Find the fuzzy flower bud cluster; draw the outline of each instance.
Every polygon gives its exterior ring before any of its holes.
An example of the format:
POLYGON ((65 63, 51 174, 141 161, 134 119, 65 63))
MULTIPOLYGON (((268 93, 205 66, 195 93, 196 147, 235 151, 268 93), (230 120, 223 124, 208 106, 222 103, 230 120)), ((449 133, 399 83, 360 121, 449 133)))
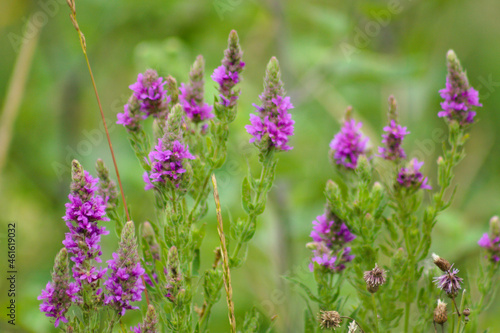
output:
POLYGON ((357 237, 350 232, 346 224, 332 217, 328 218, 326 214, 317 217, 313 224, 313 230, 309 236, 314 240, 307 245, 313 252, 313 256, 309 267, 312 272, 314 269, 314 262, 333 272, 339 272, 345 269, 345 263, 352 261, 355 255, 350 255, 351 248, 345 245, 353 240, 357 237))

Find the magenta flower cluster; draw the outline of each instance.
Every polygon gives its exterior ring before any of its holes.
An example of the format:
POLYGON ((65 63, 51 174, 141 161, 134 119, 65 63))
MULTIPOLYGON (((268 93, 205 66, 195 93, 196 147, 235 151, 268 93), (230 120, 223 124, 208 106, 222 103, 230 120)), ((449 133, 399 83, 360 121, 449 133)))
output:
POLYGON ((333 158, 336 164, 341 165, 348 169, 355 169, 357 166, 358 160, 360 156, 366 154, 368 138, 363 135, 361 131, 362 124, 361 122, 357 123, 354 119, 347 119, 344 124, 340 132, 336 134, 330 144, 330 147, 333 152, 333 158))
POLYGON ((144 173, 143 178, 146 184, 145 189, 148 190, 155 187, 154 183, 163 183, 171 182, 179 186, 178 182, 183 174, 186 172, 184 165, 186 159, 192 159, 196 158, 189 152, 187 145, 183 145, 177 139, 171 143, 165 144, 162 139, 158 139, 158 143, 155 147, 154 151, 150 152, 149 157, 149 162, 151 166, 151 171, 144 173))
MULTIPOLYGON (((250 119, 251 125, 246 125, 245 127, 248 133, 254 137, 250 139, 250 143, 255 142, 260 142, 264 137, 268 137, 270 145, 278 150, 286 151, 294 148, 288 145, 289 137, 294 134, 294 121, 288 110, 294 108, 290 101, 290 97, 283 97, 278 95, 271 100, 275 107, 272 111, 260 106, 253 104, 256 108, 259 115, 253 114, 250 115, 250 119)), ((262 94, 260 98, 264 103, 264 97, 262 94)))
MULTIPOLYGON (((195 122, 199 122, 215 117, 212 111, 213 107, 208 104, 203 102, 203 96, 198 96, 197 90, 192 87, 181 82, 179 99, 182 106, 186 114, 189 118, 195 122), (197 100, 201 100, 202 102, 197 102, 197 100)), ((199 84, 196 82, 192 84, 199 84)))
POLYGON ((221 92, 219 96, 223 102, 221 104, 227 107, 230 107, 236 104, 239 94, 233 94, 232 90, 236 84, 240 82, 239 72, 244 68, 245 64, 244 62, 240 62, 238 67, 235 71, 231 71, 230 68, 226 68, 226 66, 222 65, 216 68, 211 76, 214 81, 219 84, 219 91, 221 92))
POLYGON ((77 283, 73 282, 69 283, 66 281, 61 282, 59 281, 55 281, 51 282, 48 282, 45 289, 43 289, 41 295, 36 299, 43 301, 39 308, 48 317, 55 318, 55 327, 59 327, 60 321, 67 323, 68 321, 65 314, 72 303, 77 302, 80 300, 78 293, 80 289, 77 283))
POLYGON ((457 120, 460 124, 473 123, 476 112, 472 110, 472 107, 480 107, 483 105, 479 101, 478 91, 472 87, 464 88, 462 82, 458 82, 448 75, 446 82, 446 88, 439 91, 440 95, 445 100, 440 104, 443 110, 438 113, 438 117, 445 117, 451 120, 457 120))
POLYGON ((382 136, 382 143, 386 146, 378 148, 379 152, 384 159, 389 160, 395 160, 402 159, 406 158, 406 154, 402 147, 401 147, 404 137, 409 134, 406 127, 403 127, 397 123, 393 118, 388 125, 382 129, 386 132, 382 136))
POLYGON ((100 256, 102 253, 100 247, 101 235, 105 235, 109 233, 104 227, 98 227, 98 221, 110 221, 105 215, 106 203, 104 199, 96 193, 98 179, 92 177, 87 171, 83 171, 83 176, 79 175, 73 180, 72 191, 69 195, 70 202, 66 204, 66 215, 62 218, 65 220, 70 232, 65 234, 65 239, 62 243, 71 255, 70 259, 76 264, 73 267, 73 276, 76 281, 92 283, 101 278, 105 271, 101 269, 97 270, 90 263, 93 258, 97 262, 101 262, 100 256))
POLYGON ((478 242, 478 245, 482 247, 487 250, 488 253, 490 258, 493 262, 499 262, 500 260, 500 236, 491 236, 487 233, 484 233, 483 235, 478 242))
POLYGON ((142 292, 145 288, 141 281, 141 277, 145 271, 138 262, 130 264, 131 259, 117 253, 113 253, 113 259, 107 261, 109 272, 109 277, 104 283, 104 285, 108 291, 108 294, 104 296, 104 304, 111 304, 118 309, 122 317, 127 309, 138 309, 138 307, 132 306, 129 302, 140 301, 142 297, 142 292))
POLYGON ((313 240, 314 241, 307 246, 313 249, 313 256, 309 267, 312 272, 314 269, 314 262, 329 269, 330 270, 336 272, 342 271, 346 267, 345 263, 352 261, 355 256, 350 254, 351 248, 344 245, 352 241, 357 237, 348 229, 345 223, 336 222, 333 218, 330 219, 324 214, 317 217, 315 221, 313 221, 313 230, 310 235, 313 240))
POLYGON ((424 189, 431 190, 432 188, 427 182, 428 178, 423 176, 419 169, 423 166, 424 162, 420 162, 415 158, 411 160, 408 167, 403 167, 398 174, 397 178, 397 182, 403 187, 410 189, 424 189))
POLYGON ((166 83, 163 78, 158 76, 157 72, 149 68, 144 74, 139 73, 136 82, 129 86, 133 93, 131 100, 124 107, 124 112, 117 115, 118 120, 116 124, 120 124, 130 129, 134 129, 137 128, 140 121, 145 119, 151 115, 156 118, 166 118, 167 114, 167 106, 171 99, 164 87, 166 83))

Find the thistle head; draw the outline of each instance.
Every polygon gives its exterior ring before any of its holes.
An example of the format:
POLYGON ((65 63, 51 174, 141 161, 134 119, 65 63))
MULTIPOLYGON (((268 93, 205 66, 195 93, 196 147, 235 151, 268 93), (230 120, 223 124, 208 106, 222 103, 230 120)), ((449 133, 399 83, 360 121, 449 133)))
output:
POLYGON ((380 285, 383 285, 386 281, 386 271, 378 266, 376 263, 375 266, 372 270, 364 272, 364 279, 367 286, 367 290, 371 293, 375 293, 378 289, 380 285))
POLYGON ((322 329, 330 329, 332 328, 334 330, 342 324, 342 319, 340 315, 337 311, 321 311, 318 318, 322 329))
POLYGON ((447 320, 447 304, 442 301, 439 299, 436 307, 434 310, 434 322, 438 324, 443 325, 447 320))

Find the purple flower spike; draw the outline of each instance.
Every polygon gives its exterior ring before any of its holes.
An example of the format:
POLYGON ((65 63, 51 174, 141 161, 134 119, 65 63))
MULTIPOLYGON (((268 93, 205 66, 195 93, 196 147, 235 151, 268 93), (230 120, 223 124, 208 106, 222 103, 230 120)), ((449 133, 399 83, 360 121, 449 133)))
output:
POLYGON ((286 151, 294 148, 288 145, 289 137, 294 135, 294 121, 291 115, 288 111, 293 108, 290 98, 286 97, 280 77, 281 76, 277 59, 273 57, 267 66, 264 91, 259 97, 262 103, 262 107, 254 104, 257 110, 257 114, 251 114, 250 119, 251 125, 246 125, 245 127, 248 133, 254 137, 250 139, 250 143, 255 142, 260 144, 261 150, 267 151, 270 149, 275 149, 279 151, 286 151))
POLYGON ((472 110, 475 107, 480 107, 483 105, 479 101, 478 91, 469 85, 466 73, 462 68, 460 63, 455 53, 451 50, 447 53, 448 73, 446 80, 446 88, 439 91, 440 95, 445 100, 440 104, 443 110, 438 113, 438 117, 445 117, 449 121, 456 121, 462 126, 473 123, 476 112, 472 110))
POLYGON ((179 100, 187 116, 195 123, 199 123, 210 118, 214 117, 212 111, 213 107, 204 102, 204 65, 205 67, 204 59, 200 54, 196 59, 189 74, 190 79, 188 84, 182 83, 179 89, 180 93, 179 100))
POLYGON ((402 159, 406 158, 406 155, 402 147, 401 147, 404 137, 409 134, 406 127, 399 125, 394 119, 390 121, 390 125, 383 128, 385 132, 382 136, 383 139, 382 142, 386 147, 379 147, 379 152, 384 159, 389 160, 395 160, 402 159))
POLYGON ((336 222, 333 218, 329 219, 324 213, 313 222, 313 230, 310 235, 314 242, 308 244, 308 247, 313 250, 313 256, 309 267, 312 272, 314 269, 314 262, 322 266, 327 268, 333 272, 339 272, 345 269, 345 263, 352 261, 355 256, 350 254, 351 248, 344 245, 354 240, 356 236, 350 232, 347 226, 343 223, 336 222))
POLYGON ((341 165, 348 169, 356 169, 359 157, 366 154, 367 148, 368 138, 363 135, 361 131, 362 124, 361 122, 357 123, 354 119, 350 119, 350 112, 351 108, 348 108, 346 115, 346 119, 340 132, 336 134, 330 144, 330 147, 333 153, 333 159, 337 165, 341 165))
POLYGON ((118 253, 113 253, 113 259, 108 261, 108 277, 104 284, 108 292, 104 297, 104 303, 112 306, 120 315, 124 315, 126 310, 139 308, 131 305, 131 302, 140 301, 142 297, 142 292, 145 288, 141 281, 141 277, 145 272, 140 263, 137 249, 137 245, 135 237, 135 230, 133 222, 129 221, 125 225, 122 231, 118 253))
POLYGON ((149 160, 151 167, 150 173, 143 176, 146 183, 146 190, 154 188, 154 183, 160 183, 173 182, 178 188, 180 179, 186 171, 184 163, 188 159, 192 159, 196 158, 189 152, 187 145, 183 145, 177 140, 173 142, 169 142, 165 143, 163 139, 158 139, 158 143, 155 147, 155 150, 149 154, 149 160))
POLYGON ((239 43, 238 36, 235 30, 232 30, 229 36, 228 43, 228 47, 225 51, 221 66, 217 67, 214 71, 211 77, 219 86, 220 97, 222 105, 230 108, 235 106, 239 96, 239 92, 233 90, 236 84, 241 81, 240 74, 243 70, 245 63, 241 61, 242 53, 239 43))
POLYGON ((407 168, 403 167, 398 174, 397 181, 401 186, 410 189, 424 189, 431 190, 432 188, 428 183, 427 185, 428 178, 423 176, 419 169, 423 166, 424 162, 419 162, 415 157, 410 163, 407 168))
POLYGON ((70 202, 66 204, 66 214, 63 218, 70 231, 65 234, 65 240, 62 242, 71 256, 70 258, 75 264, 73 267, 73 276, 80 284, 86 281, 90 283, 96 282, 103 274, 94 275, 95 268, 92 264, 93 259, 97 262, 101 262, 100 256, 102 253, 100 249, 100 245, 101 235, 105 235, 109 233, 105 228, 97 226, 99 221, 110 221, 106 216, 106 201, 98 194, 97 179, 93 178, 89 173, 82 168, 78 161, 73 161, 71 192, 69 195, 70 202), (80 278, 87 275, 86 279, 80 278))

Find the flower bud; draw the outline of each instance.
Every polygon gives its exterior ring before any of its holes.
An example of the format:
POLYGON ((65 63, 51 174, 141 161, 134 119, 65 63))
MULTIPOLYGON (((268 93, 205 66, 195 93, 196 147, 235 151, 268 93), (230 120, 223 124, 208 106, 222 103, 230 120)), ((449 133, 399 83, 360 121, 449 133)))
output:
POLYGON ((440 257, 434 253, 433 252, 432 256, 434 264, 442 271, 445 272, 450 270, 451 266, 451 265, 447 260, 440 257))
POLYGON ((497 237, 500 236, 500 220, 498 216, 493 216, 490 220, 490 232, 493 237, 497 237))

